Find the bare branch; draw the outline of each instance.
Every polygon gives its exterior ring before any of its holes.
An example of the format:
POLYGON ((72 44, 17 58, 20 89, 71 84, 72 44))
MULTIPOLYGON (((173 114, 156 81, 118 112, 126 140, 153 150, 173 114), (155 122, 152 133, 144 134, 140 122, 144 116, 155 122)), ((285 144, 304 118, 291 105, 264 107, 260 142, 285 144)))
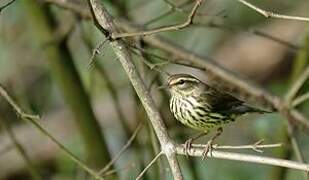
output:
POLYGON ((96 172, 89 167, 84 163, 76 156, 63 145, 51 134, 39 123, 39 117, 36 115, 31 115, 24 112, 22 110, 8 94, 2 86, 1 84, 0 87, 0 94, 13 108, 21 118, 22 119, 28 122, 29 122, 37 128, 40 132, 46 136, 51 140, 62 150, 63 150, 68 157, 77 164, 84 170, 94 177, 96 179, 102 180, 104 178, 102 178, 96 174, 96 172))
POLYGON ((194 6, 188 16, 186 21, 180 24, 171 26, 163 27, 151 30, 142 31, 138 32, 128 33, 122 33, 118 34, 112 33, 111 37, 113 38, 111 39, 116 39, 120 38, 136 36, 145 36, 159 33, 169 31, 173 31, 182 29, 187 27, 192 24, 193 20, 194 17, 197 11, 198 7, 200 7, 201 4, 203 0, 196 0, 196 2, 194 6))
POLYGON ((136 167, 135 163, 128 163, 126 166, 119 168, 106 171, 103 175, 105 177, 116 173, 122 171, 122 172, 127 171, 135 167, 136 167))
POLYGON ((182 12, 183 12, 183 9, 180 8, 168 0, 162 0, 169 6, 170 10, 176 10, 182 12))
MULTIPOLYGON (((216 149, 252 149, 252 150, 257 152, 262 153, 263 151, 259 149, 266 148, 270 148, 281 147, 282 145, 281 143, 271 144, 260 144, 264 141, 262 140, 260 140, 253 144, 249 145, 230 146, 228 145, 213 145, 213 148, 216 149)), ((204 148, 207 146, 204 144, 192 144, 192 147, 204 148)))
POLYGON ((158 158, 164 153, 162 151, 158 153, 154 158, 145 168, 137 177, 136 180, 138 180, 142 178, 142 177, 145 173, 151 166, 151 165, 155 163, 158 158))
POLYGON ((130 146, 137 135, 142 126, 142 123, 139 123, 136 129, 133 133, 132 135, 126 143, 121 149, 109 163, 103 168, 98 172, 98 175, 104 174, 121 156, 128 148, 130 146))
POLYGON ((6 118, 4 118, 2 123, 0 120, 0 124, 3 126, 7 133, 13 143, 14 146, 17 151, 21 156, 27 165, 27 169, 28 169, 31 175, 34 180, 40 180, 42 179, 39 174, 38 171, 29 157, 25 150, 21 144, 17 139, 12 129, 8 123, 6 118))
POLYGON ((309 100, 309 92, 307 92, 307 93, 300 96, 294 99, 294 101, 292 103, 292 107, 295 107, 299 105, 308 100, 309 100))
POLYGON ((260 14, 267 18, 272 18, 270 17, 274 18, 283 19, 291 20, 302 21, 309 22, 309 18, 305 17, 297 16, 293 16, 285 15, 274 13, 273 12, 264 10, 244 0, 237 0, 237 1, 254 10, 260 14))
POLYGON ((0 15, 2 11, 9 6, 15 2, 17 0, 12 0, 6 4, 5 5, 0 7, 0 15))
MULTIPOLYGON (((307 164, 300 163, 287 160, 285 160, 274 158, 260 156, 245 154, 236 153, 228 152, 213 150, 212 152, 207 154, 207 157, 212 158, 222 159, 226 159, 238 161, 249 162, 261 164, 266 164, 276 166, 289 168, 304 171, 309 171, 309 165, 307 164)), ((203 149, 204 148, 190 148, 188 152, 189 155, 192 156, 202 157, 203 149)), ((186 155, 185 149, 183 145, 178 145, 176 148, 178 154, 186 155)))
MULTIPOLYGON (((175 150, 175 146, 173 142, 169 137, 167 131, 160 114, 155 105, 153 100, 150 95, 139 74, 136 70, 136 68, 131 59, 129 52, 124 44, 122 40, 115 40, 110 42, 110 44, 127 74, 141 101, 151 122, 153 127, 160 142, 162 150, 166 156, 168 160, 174 179, 180 180, 183 179, 180 168, 178 162, 176 158, 175 150)), ((117 30, 114 25, 112 19, 108 13, 98 0, 88 0, 93 14, 93 18, 98 28, 106 35, 113 33, 117 33, 117 30)))
MULTIPOLYGON (((309 77, 309 65, 300 76, 292 85, 291 87, 286 94, 285 99, 285 103, 287 104, 288 108, 292 108, 292 101, 298 92, 305 82, 309 77)), ((296 137, 295 130, 295 126, 296 125, 292 124, 291 118, 289 116, 285 116, 287 117, 287 130, 288 136, 290 139, 292 147, 296 156, 296 158, 299 162, 304 163, 304 158, 299 146, 299 144, 296 137)), ((305 179, 308 179, 308 173, 305 172, 304 175, 305 179)))
MULTIPOLYGON (((301 150, 299 146, 298 140, 297 140, 295 132, 295 128, 292 123, 291 123, 289 119, 287 119, 287 128, 288 136, 290 139, 293 151, 294 151, 297 161, 301 163, 305 163, 305 161, 301 150)), ((308 172, 304 172, 303 174, 306 180, 307 178, 308 180, 308 172)))
POLYGON ((179 6, 174 5, 175 8, 170 8, 170 10, 168 10, 168 11, 149 20, 145 23, 143 24, 146 26, 155 22, 163 18, 168 16, 173 13, 174 13, 175 10, 180 9, 181 9, 181 7, 185 6, 191 3, 192 1, 190 0, 188 0, 184 2, 178 5, 179 6))
MULTIPOLYGON (((171 74, 161 69, 157 68, 157 67, 169 64, 169 62, 168 61, 160 63, 152 63, 148 61, 144 58, 141 58, 142 62, 147 66, 148 66, 150 70, 154 70, 158 72, 169 76, 170 74, 171 76, 171 74)), ((132 45, 132 46, 129 47, 128 45, 128 50, 130 50, 130 51, 138 56, 142 56, 141 55, 133 50, 131 49, 134 48, 139 50, 143 48, 140 48, 136 46, 132 45)), ((142 51, 140 52, 144 52, 146 51, 142 51)))
POLYGON ((105 39, 104 41, 99 42, 98 46, 97 44, 96 47, 92 50, 92 54, 88 64, 88 68, 91 68, 95 60, 95 57, 98 53, 98 55, 101 54, 101 50, 104 46, 104 45, 108 40, 109 39, 105 39))
POLYGON ((81 8, 81 5, 76 4, 78 3, 73 3, 67 0, 43 0, 47 3, 51 3, 63 8, 71 10, 76 13, 83 18, 88 19, 92 18, 91 17, 91 15, 88 8, 81 8))
POLYGON ((23 119, 28 119, 26 118, 37 120, 38 120, 41 118, 37 115, 33 115, 25 113, 14 101, 9 95, 6 90, 5 90, 1 84, 0 85, 0 94, 12 107, 16 112, 18 116, 19 116, 23 119))
POLYGON ((285 99, 288 105, 289 104, 290 104, 292 100, 296 95, 299 90, 303 85, 305 81, 309 78, 309 65, 300 76, 295 82, 292 86, 287 93, 285 97, 285 99))
POLYGON ((205 24, 205 23, 194 22, 192 26, 201 27, 216 28, 221 30, 233 32, 234 33, 243 32, 255 35, 265 39, 270 40, 274 42, 278 43, 288 48, 290 49, 288 50, 294 51, 294 52, 304 47, 300 46, 302 45, 298 45, 291 42, 287 41, 275 36, 254 28, 245 29, 228 26, 221 24, 222 23, 210 22, 205 24))
MULTIPOLYGON (((183 3, 179 5, 173 4, 175 3, 168 1, 170 0, 163 0, 169 7, 170 10, 163 14, 166 14, 160 18, 166 17, 173 12, 178 11, 176 12, 186 13, 190 13, 190 11, 184 9, 181 7, 192 3, 194 2, 192 0, 188 0, 183 3)), ((196 12, 195 16, 208 16, 209 18, 209 14, 196 12)), ((155 18, 155 19, 159 20, 156 18, 155 18)), ((150 25, 147 23, 146 23, 146 24, 150 25)), ((151 21, 153 22, 152 19, 151 21)))
MULTIPOLYGON (((89 11, 87 11, 81 6, 74 3, 68 1, 58 0, 44 0, 46 1, 60 7, 60 8, 64 8, 70 10, 75 13, 86 19, 91 19, 91 15, 89 11)), ((266 38, 273 41, 281 44, 291 49, 292 50, 297 50, 301 48, 302 48, 302 46, 296 45, 290 42, 288 42, 279 38, 253 28, 246 30, 240 30, 238 31, 243 31, 254 34, 261 37, 266 38)), ((206 24, 206 26, 210 27, 221 28, 219 29, 229 30, 234 32, 239 29, 234 29, 230 27, 223 27, 222 25, 212 22, 208 24, 206 24)), ((144 26, 148 25, 172 13, 174 11, 172 10, 171 10, 151 20, 144 24, 144 26)), ((181 7, 188 4, 192 2, 189 0, 178 6, 181 7)), ((202 24, 194 22, 193 23, 192 25, 197 26, 205 26, 205 24, 202 24)), ((198 14, 199 13, 195 14, 198 15, 198 14)))

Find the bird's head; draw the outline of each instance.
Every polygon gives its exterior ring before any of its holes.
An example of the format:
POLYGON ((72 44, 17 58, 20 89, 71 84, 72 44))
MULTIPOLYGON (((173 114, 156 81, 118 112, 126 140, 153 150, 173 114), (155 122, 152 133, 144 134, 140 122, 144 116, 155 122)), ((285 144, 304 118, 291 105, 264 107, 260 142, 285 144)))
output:
POLYGON ((202 82, 196 78, 190 75, 186 74, 174 74, 176 75, 172 75, 168 78, 167 85, 169 90, 171 94, 171 95, 188 96, 198 93, 201 91, 201 86, 202 82))

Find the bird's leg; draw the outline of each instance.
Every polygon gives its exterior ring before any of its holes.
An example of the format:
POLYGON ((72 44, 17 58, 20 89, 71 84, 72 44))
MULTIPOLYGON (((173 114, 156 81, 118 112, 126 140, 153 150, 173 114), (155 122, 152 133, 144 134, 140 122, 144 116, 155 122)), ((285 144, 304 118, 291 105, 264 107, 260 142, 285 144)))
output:
POLYGON ((185 154, 188 158, 188 153, 192 145, 193 141, 194 141, 208 134, 208 131, 204 131, 206 132, 203 132, 192 138, 190 138, 184 143, 185 147, 184 152, 185 150, 185 154))
POLYGON ((203 161, 206 157, 209 151, 211 154, 212 148, 212 144, 215 139, 222 134, 223 130, 222 127, 219 127, 217 130, 216 134, 207 142, 206 147, 205 147, 203 152, 202 155, 202 159, 203 161))

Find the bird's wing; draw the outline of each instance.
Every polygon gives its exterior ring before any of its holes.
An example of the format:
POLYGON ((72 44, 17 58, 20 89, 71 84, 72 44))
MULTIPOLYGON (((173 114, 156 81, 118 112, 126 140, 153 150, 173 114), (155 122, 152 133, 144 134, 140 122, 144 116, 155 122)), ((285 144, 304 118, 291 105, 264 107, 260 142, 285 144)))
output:
POLYGON ((207 107, 209 107, 212 111, 224 114, 242 114, 250 112, 263 113, 269 113, 272 111, 266 111, 256 108, 245 105, 244 102, 236 98, 231 95, 220 91, 208 86, 205 86, 206 89, 203 91, 201 96, 203 102, 207 102, 208 103, 207 107))
POLYGON ((202 101, 209 103, 209 106, 207 107, 210 107, 212 111, 219 112, 228 112, 236 107, 241 106, 243 103, 243 101, 239 100, 231 95, 220 91, 208 86, 206 86, 207 90, 206 88, 202 93, 201 96, 204 100, 202 101))

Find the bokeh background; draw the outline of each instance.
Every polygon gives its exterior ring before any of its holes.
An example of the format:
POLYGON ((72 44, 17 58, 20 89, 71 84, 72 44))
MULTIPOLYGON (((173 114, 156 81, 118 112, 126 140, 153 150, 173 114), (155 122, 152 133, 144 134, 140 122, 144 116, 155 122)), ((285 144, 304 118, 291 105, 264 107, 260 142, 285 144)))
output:
MULTIPOLYGON (((0 82, 21 107, 28 113, 41 115, 40 121, 45 128, 74 154, 84 161, 97 158, 101 163, 91 162, 98 170, 119 152, 141 121, 142 127, 133 143, 111 168, 104 176, 111 179, 134 179, 159 151, 158 143, 144 110, 119 62, 108 44, 104 44, 93 63, 89 65, 93 48, 103 41, 104 37, 89 18, 81 16, 69 8, 61 8, 61 3, 68 3, 87 14, 89 9, 87 2, 80 0, 29 0, 16 1, 1 11, 0 18, 0 82)), ((292 84, 308 66, 309 58, 309 44, 308 23, 276 19, 267 19, 234 0, 205 0, 194 20, 194 24, 182 30, 160 33, 165 38, 197 54, 210 57, 226 68, 266 89, 272 93, 283 97, 292 84)), ((33 164, 34 168, 42 179, 92 179, 64 154, 56 145, 30 124, 20 119, 4 99, 0 98, 0 179, 33 179, 25 161, 17 150, 7 129, 11 129, 16 138, 33 164)), ((262 154, 249 150, 237 150, 240 152, 296 160, 287 131, 287 121, 277 113, 261 115, 248 115, 241 118, 236 122, 225 127, 223 135, 215 142, 221 145, 238 145, 251 144, 263 138, 265 143, 284 143, 281 148, 265 149, 262 154)), ((228 179, 239 180, 251 179, 288 180, 304 179, 303 172, 270 166, 208 158, 205 162, 198 158, 178 156, 186 179, 213 179, 224 180, 228 179)), ((171 25, 184 22, 195 1, 175 0, 167 1, 175 5, 173 9, 165 0, 102 0, 102 2, 115 19, 126 19, 132 23, 142 25, 150 29, 166 25, 171 25)), ((141 56, 131 55, 163 116, 170 135, 175 141, 181 143, 198 132, 183 126, 172 117, 168 104, 168 92, 155 88, 165 83, 166 75, 144 65, 141 56)), ((251 2, 262 8, 284 14, 309 17, 307 0, 261 0, 251 2)), ((188 73, 193 74, 205 82, 209 80, 204 72, 195 69, 169 63, 162 64, 162 60, 150 56, 145 58, 154 63, 158 64, 158 68, 170 73, 188 73)), ((147 171, 143 179, 172 179, 165 158, 162 158, 147 171)), ((303 128, 297 126, 295 135, 306 161, 309 156, 309 146, 308 135, 303 128)), ((158 49, 141 44, 148 51, 156 54, 166 59, 173 58, 158 49)), ((309 117, 309 102, 305 102, 296 107, 309 117)), ((308 80, 297 95, 305 94, 309 88, 308 80)), ((6 5, 10 0, 1 0, 0 6, 6 5)), ((200 143, 207 142, 205 137, 200 143)))

